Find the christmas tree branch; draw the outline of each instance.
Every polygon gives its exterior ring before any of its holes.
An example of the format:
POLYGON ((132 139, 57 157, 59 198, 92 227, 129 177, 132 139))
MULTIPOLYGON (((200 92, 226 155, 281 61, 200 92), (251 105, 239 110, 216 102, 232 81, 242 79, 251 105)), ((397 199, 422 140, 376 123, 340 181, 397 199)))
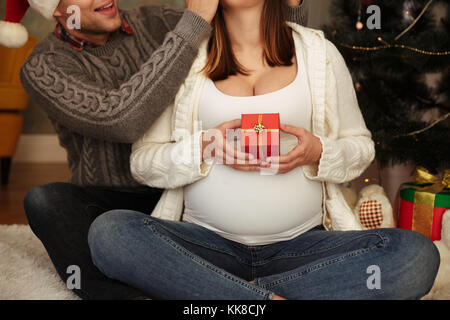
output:
POLYGON ((408 28, 407 28, 395 38, 395 41, 399 40, 401 37, 414 27, 414 26, 423 15, 431 4, 432 4, 433 0, 430 0, 425 6, 421 13, 419 15, 411 24, 408 28))
POLYGON ((431 100, 426 99, 419 96, 415 96, 417 100, 418 100, 424 104, 429 108, 437 108, 442 109, 446 111, 450 111, 450 102, 446 103, 437 103, 431 100))
POLYGON ((439 123, 445 121, 450 116, 450 112, 447 113, 437 119, 432 123, 426 127, 422 129, 415 131, 411 132, 407 134, 398 135, 394 136, 395 138, 407 136, 411 136, 419 134, 426 131, 430 129, 439 123))

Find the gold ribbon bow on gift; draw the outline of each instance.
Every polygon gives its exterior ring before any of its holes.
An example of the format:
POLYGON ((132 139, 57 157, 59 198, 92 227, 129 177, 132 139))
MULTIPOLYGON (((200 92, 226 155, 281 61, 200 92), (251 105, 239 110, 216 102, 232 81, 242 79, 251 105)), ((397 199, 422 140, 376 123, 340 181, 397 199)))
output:
POLYGON ((258 117, 258 123, 251 129, 242 129, 243 132, 256 132, 258 141, 257 142, 259 149, 260 158, 262 158, 263 153, 262 144, 261 133, 266 132, 279 132, 279 129, 267 129, 263 123, 262 124, 262 120, 263 114, 259 114, 258 117))
POLYGON ((414 184, 426 184, 430 183, 433 185, 422 187, 417 187, 416 190, 424 192, 436 193, 436 194, 441 192, 446 188, 450 187, 450 169, 446 169, 443 176, 442 180, 441 180, 432 174, 424 167, 418 166, 415 171, 414 178, 414 184))

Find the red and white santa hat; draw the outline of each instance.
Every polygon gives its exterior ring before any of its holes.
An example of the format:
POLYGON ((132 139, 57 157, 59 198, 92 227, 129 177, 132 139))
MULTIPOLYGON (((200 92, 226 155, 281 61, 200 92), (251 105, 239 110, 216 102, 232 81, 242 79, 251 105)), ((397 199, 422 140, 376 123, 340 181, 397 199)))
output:
POLYGON ((53 14, 58 5, 61 0, 7 0, 6 5, 6 10, 5 21, 0 21, 0 45, 12 48, 19 48, 26 44, 28 40, 28 33, 25 27, 20 23, 26 12, 29 7, 33 8, 43 16, 49 20, 53 19, 53 14))

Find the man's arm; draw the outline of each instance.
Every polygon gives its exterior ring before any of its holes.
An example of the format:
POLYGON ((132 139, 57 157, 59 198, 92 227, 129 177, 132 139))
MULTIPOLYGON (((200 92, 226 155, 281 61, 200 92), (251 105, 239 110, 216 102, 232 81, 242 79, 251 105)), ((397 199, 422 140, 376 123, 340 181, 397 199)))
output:
POLYGON ((104 87, 89 75, 86 66, 82 65, 75 55, 64 55, 55 50, 50 50, 31 56, 21 69, 21 81, 30 96, 39 103, 53 120, 70 129, 81 134, 104 140, 126 143, 131 143, 139 139, 172 101, 188 73, 197 54, 199 43, 210 34, 211 28, 208 22, 195 13, 189 10, 185 10, 174 30, 167 32, 163 43, 128 81, 116 89, 107 91, 104 87))

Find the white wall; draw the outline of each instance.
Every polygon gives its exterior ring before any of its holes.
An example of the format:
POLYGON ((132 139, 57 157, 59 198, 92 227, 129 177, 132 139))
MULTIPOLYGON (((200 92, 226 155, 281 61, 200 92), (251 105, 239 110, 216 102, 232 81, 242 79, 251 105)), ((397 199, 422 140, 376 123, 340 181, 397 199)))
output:
POLYGON ((67 152, 59 145, 59 141, 57 135, 51 134, 24 134, 20 137, 13 162, 22 162, 45 163, 52 163, 67 162, 67 152))
POLYGON ((308 26, 312 28, 319 28, 323 25, 329 23, 330 19, 330 8, 332 0, 308 0, 309 9, 308 26))

